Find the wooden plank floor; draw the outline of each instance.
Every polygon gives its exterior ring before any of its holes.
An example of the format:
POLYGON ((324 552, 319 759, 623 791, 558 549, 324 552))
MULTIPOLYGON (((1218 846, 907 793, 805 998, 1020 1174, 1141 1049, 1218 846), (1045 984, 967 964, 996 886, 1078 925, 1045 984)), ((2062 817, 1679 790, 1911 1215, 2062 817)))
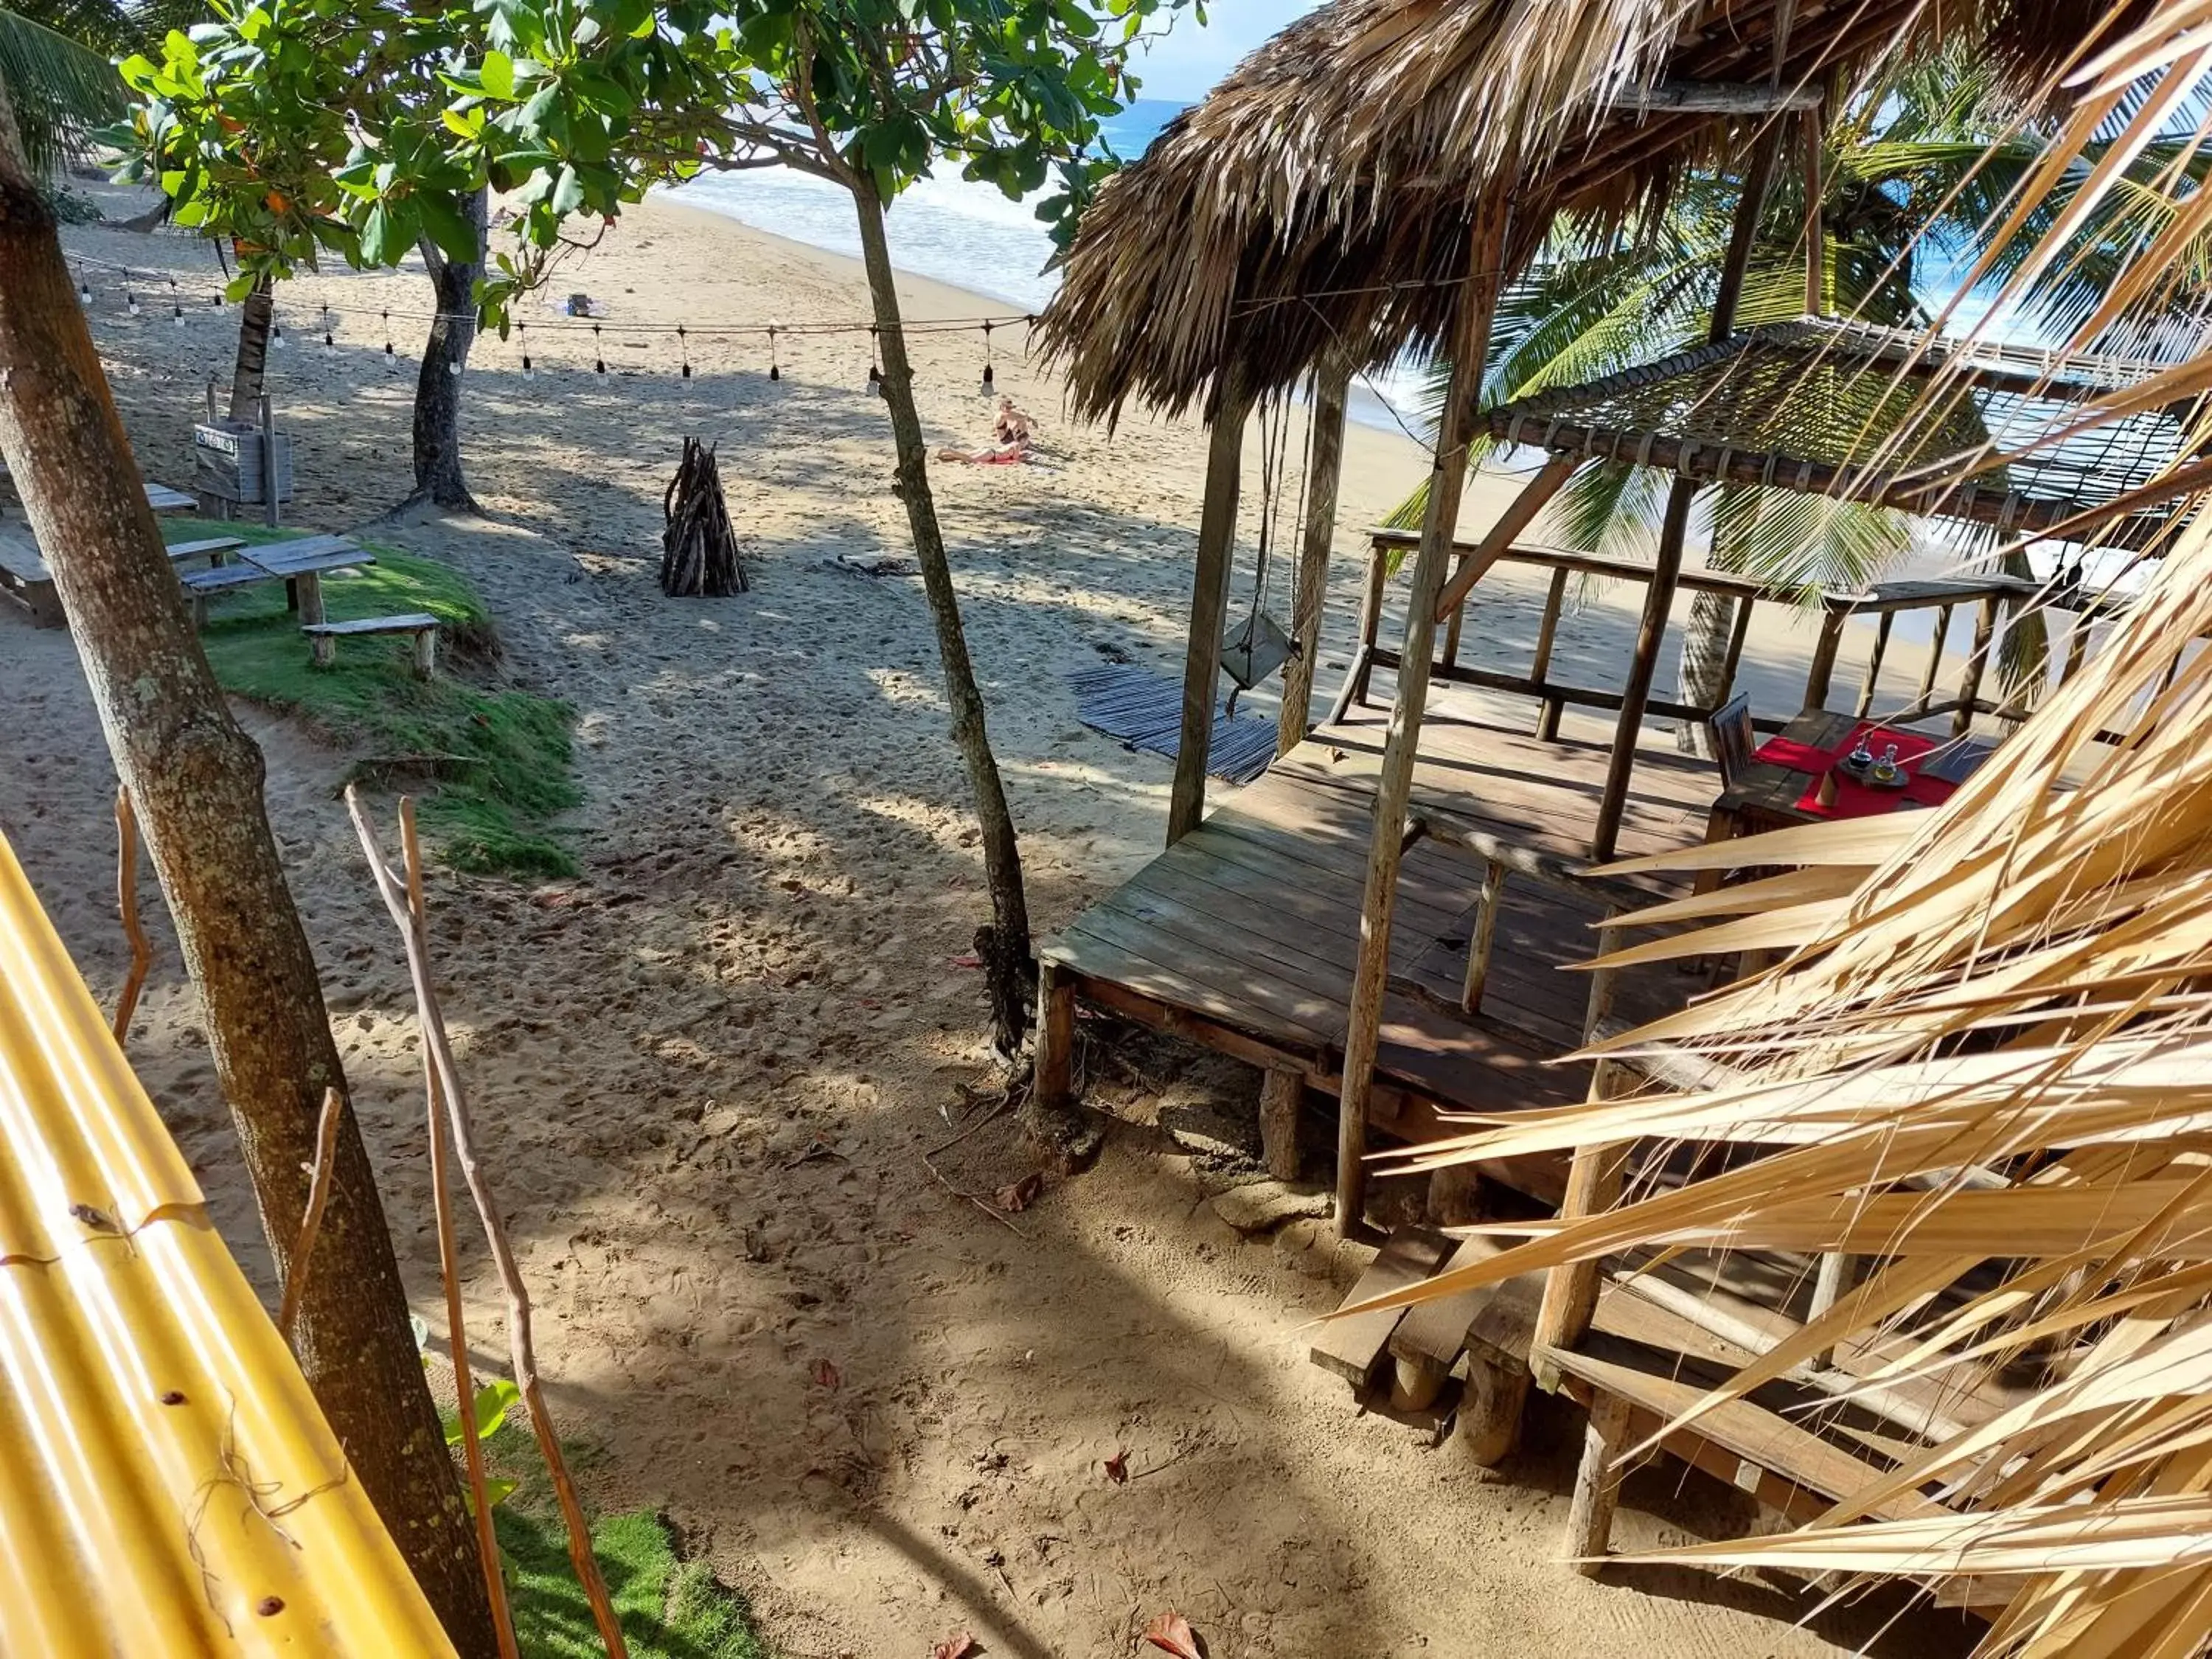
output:
MULTIPOLYGON (((1201 825, 1066 927, 1047 953, 1091 986, 1225 1030, 1305 1072, 1314 1086, 1334 1092, 1340 1064, 1372 821, 1373 787, 1388 711, 1361 709, 1343 723, 1324 727, 1252 785, 1228 794, 1201 825)), ((1377 1073, 1386 1082, 1444 1109, 1510 1109, 1583 1098, 1587 1069, 1546 1063, 1578 1043, 1588 991, 1586 977, 1571 969, 1592 951, 1600 903, 1520 878, 1507 882, 1482 1010, 1472 1018, 1456 1011, 1481 872, 1467 855, 1422 840, 1404 860, 1390 944, 1393 977, 1419 992, 1394 991, 1387 1001, 1377 1073)), ((1545 743, 1455 710, 1442 696, 1424 727, 1414 798, 1571 865, 1583 863, 1607 759, 1603 745, 1578 741, 1545 743)), ((1624 855, 1700 841, 1719 780, 1709 765, 1647 755, 1642 758, 1620 847, 1624 855)), ((1699 980, 1667 963, 1621 975, 1614 1009, 1623 1018, 1647 1018, 1680 1006, 1699 980)))

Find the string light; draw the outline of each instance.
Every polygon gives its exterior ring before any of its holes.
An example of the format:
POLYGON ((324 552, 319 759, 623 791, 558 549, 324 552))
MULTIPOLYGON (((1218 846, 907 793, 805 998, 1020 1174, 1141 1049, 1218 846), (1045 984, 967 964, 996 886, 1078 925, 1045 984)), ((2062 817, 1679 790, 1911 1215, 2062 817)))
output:
POLYGON ((769 379, 773 382, 780 382, 781 375, 777 343, 778 325, 771 323, 766 331, 770 349, 771 362, 769 379))
POLYGON ((270 345, 272 349, 283 349, 287 343, 281 322, 276 320, 272 316, 270 345))
POLYGON ((386 337, 384 350, 387 368, 397 370, 396 355, 390 329, 390 313, 387 308, 382 313, 386 337))
POLYGON ((986 349, 986 362, 982 371, 981 388, 983 397, 990 398, 994 390, 994 374, 993 362, 992 333, 994 325, 988 319, 981 325, 986 349))
POLYGON ((517 343, 521 350, 521 373, 526 380, 534 380, 535 372, 526 342, 526 325, 518 321, 516 325, 517 343))
POLYGON ((688 356, 688 337, 684 326, 679 324, 678 330, 681 362, 681 378, 688 382, 692 377, 692 366, 688 356))
POLYGON ((81 304, 88 307, 92 303, 93 295, 90 284, 80 265, 77 291, 81 304))
POLYGON ((604 360, 600 324, 594 322, 592 325, 594 338, 595 357, 595 372, 602 376, 606 373, 606 367, 604 360))
POLYGON ((173 305, 173 320, 177 327, 181 328, 186 325, 176 279, 173 276, 168 279, 168 285, 171 290, 173 305))
POLYGON ((126 308, 129 314, 135 317, 141 313, 141 308, 135 293, 126 288, 125 293, 126 308))
POLYGON ((877 361, 879 329, 878 325, 871 324, 868 330, 871 338, 871 360, 867 375, 867 390, 872 395, 883 396, 882 375, 877 361))
POLYGON ((323 325, 322 345, 323 354, 327 357, 335 357, 337 353, 334 343, 330 307, 325 302, 322 308, 322 320, 323 325))

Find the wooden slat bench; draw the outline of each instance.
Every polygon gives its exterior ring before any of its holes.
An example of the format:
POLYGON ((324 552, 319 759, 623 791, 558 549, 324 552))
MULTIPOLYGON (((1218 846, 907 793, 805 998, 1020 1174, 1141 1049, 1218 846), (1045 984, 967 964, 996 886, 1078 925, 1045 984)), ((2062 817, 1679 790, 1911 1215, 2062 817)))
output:
POLYGON ((429 679, 434 672, 435 644, 440 619, 427 613, 404 613, 388 616, 303 624, 301 631, 310 641, 313 660, 319 666, 329 667, 335 664, 337 641, 341 638, 405 635, 413 636, 413 671, 416 678, 429 679))
POLYGON ((232 562, 209 569, 179 572, 179 580, 192 599, 196 625, 205 627, 209 599, 216 594, 265 581, 282 580, 287 583, 291 605, 305 625, 322 623, 325 615, 319 584, 320 574, 375 563, 375 556, 344 536, 323 534, 247 546, 241 542, 232 562))
POLYGON ((219 567, 227 562, 227 556, 245 547, 244 538, 230 536, 220 536, 167 544, 165 550, 173 564, 181 564, 191 559, 206 558, 211 567, 219 567))

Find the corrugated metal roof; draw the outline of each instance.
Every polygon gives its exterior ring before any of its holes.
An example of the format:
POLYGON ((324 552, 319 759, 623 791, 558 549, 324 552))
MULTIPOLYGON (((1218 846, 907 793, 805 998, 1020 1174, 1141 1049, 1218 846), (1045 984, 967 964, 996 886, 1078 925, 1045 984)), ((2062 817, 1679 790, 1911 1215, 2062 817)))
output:
POLYGON ((0 837, 0 1654, 32 1659, 188 1659, 214 1655, 450 1656, 452 1650, 343 1454, 289 1352, 209 1219, 201 1192, 47 920, 4 837, 0 837))

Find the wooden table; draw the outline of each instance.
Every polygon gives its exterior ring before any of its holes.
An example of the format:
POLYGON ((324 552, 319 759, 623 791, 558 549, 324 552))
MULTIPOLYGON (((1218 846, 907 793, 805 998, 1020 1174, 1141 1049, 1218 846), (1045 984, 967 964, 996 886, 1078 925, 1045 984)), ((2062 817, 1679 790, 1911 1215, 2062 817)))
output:
MULTIPOLYGON (((1808 787, 1808 775, 1798 769, 1755 759, 1715 802, 1706 838, 1709 842, 1738 835, 1820 820, 1823 816, 1798 806, 1808 787)), ((1831 750, 1842 743, 1862 721, 1857 716, 1824 709, 1803 710, 1786 725, 1780 736, 1816 749, 1831 750)))
POLYGON ((205 626, 208 599, 216 593, 275 580, 286 580, 291 605, 303 626, 323 623, 325 615, 319 588, 319 575, 335 570, 356 568, 375 563, 374 556, 343 535, 316 535, 236 549, 236 562, 180 574, 180 581, 192 599, 196 625, 205 626))

